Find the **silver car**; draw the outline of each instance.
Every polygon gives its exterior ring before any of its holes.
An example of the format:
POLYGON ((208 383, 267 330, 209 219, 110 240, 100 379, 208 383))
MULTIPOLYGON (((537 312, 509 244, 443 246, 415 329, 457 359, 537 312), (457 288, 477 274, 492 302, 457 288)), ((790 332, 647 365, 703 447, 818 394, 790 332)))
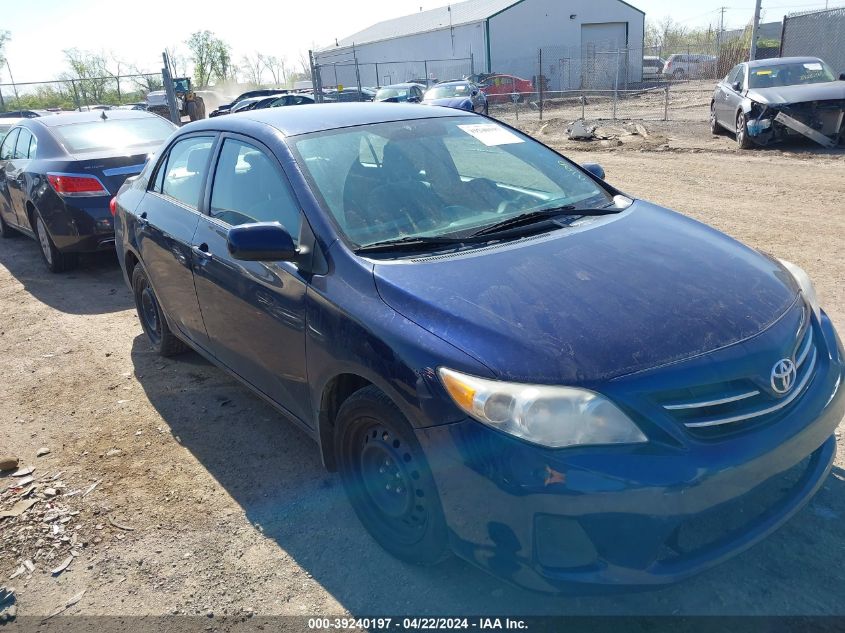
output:
POLYGON ((718 134, 724 129, 735 133, 738 146, 743 149, 778 142, 793 136, 805 136, 826 147, 832 147, 845 141, 845 72, 837 78, 833 70, 821 59, 810 57, 794 57, 752 61, 736 65, 716 87, 711 103, 710 126, 712 134, 718 134))

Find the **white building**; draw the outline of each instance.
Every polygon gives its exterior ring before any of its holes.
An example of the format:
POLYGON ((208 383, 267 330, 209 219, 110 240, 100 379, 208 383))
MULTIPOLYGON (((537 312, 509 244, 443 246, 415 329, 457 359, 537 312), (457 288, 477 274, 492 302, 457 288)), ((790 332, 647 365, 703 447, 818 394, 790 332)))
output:
POLYGON ((549 90, 573 88, 609 88, 618 83, 641 81, 645 13, 621 0, 467 0, 462 2, 377 23, 314 53, 323 86, 356 85, 373 86, 424 78, 446 80, 483 72, 510 74, 531 79, 539 74, 539 49, 543 49, 542 70, 549 90))

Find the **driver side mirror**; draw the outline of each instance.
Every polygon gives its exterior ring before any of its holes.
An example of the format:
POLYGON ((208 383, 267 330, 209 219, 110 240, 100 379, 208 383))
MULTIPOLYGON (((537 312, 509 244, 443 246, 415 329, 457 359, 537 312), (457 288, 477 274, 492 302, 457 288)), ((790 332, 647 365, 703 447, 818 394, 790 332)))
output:
POLYGON ((294 261, 299 253, 289 232, 279 222, 270 222, 268 223, 253 223, 236 226, 229 229, 227 239, 228 249, 233 258, 243 261, 294 261))
POLYGON ((479 91, 477 90, 473 90, 471 94, 474 97, 478 95, 479 91))
POLYGON ((839 79, 841 81, 845 81, 845 72, 841 73, 840 72, 839 79))
POLYGON ((580 165, 583 169, 597 178, 601 180, 605 180, 605 171, 599 164, 593 163, 587 163, 580 165))
POLYGON ((731 88, 735 91, 740 93, 742 86, 741 82, 737 81, 731 84, 731 88))

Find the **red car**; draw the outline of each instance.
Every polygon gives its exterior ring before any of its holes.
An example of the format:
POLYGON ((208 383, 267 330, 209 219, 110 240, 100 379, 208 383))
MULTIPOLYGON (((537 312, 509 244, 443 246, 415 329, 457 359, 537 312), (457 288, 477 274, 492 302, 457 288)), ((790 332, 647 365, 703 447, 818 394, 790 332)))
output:
POLYGON ((534 87, 532 82, 512 75, 500 74, 487 75, 478 85, 488 98, 488 102, 493 103, 498 103, 511 102, 514 91, 519 94, 519 101, 527 100, 529 93, 534 93, 534 87))

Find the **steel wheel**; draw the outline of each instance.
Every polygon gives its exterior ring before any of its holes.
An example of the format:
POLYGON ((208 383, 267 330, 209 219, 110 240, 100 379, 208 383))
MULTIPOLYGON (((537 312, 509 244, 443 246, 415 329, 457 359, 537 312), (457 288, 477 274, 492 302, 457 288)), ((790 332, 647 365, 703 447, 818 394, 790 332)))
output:
POLYGON ((40 246, 45 259, 49 267, 53 266, 53 251, 50 239, 43 221, 39 215, 36 219, 36 230, 40 246))
POLYGON ((398 558, 417 564, 433 564, 448 556, 447 531, 438 494, 424 454, 410 425, 392 401, 376 387, 365 387, 344 402, 337 416, 335 439, 335 452, 340 473, 352 506, 365 528, 383 548, 398 558))
POLYGON ((144 330, 154 345, 158 345, 161 340, 161 322, 159 318, 159 311, 156 298, 152 289, 148 281, 144 275, 136 290, 138 298, 139 316, 144 330))
POLYGON ((172 333, 164 316, 153 288, 141 264, 137 264, 131 274, 132 287, 137 313, 143 329, 156 351, 163 356, 172 356, 183 352, 188 349, 184 342, 172 333))

